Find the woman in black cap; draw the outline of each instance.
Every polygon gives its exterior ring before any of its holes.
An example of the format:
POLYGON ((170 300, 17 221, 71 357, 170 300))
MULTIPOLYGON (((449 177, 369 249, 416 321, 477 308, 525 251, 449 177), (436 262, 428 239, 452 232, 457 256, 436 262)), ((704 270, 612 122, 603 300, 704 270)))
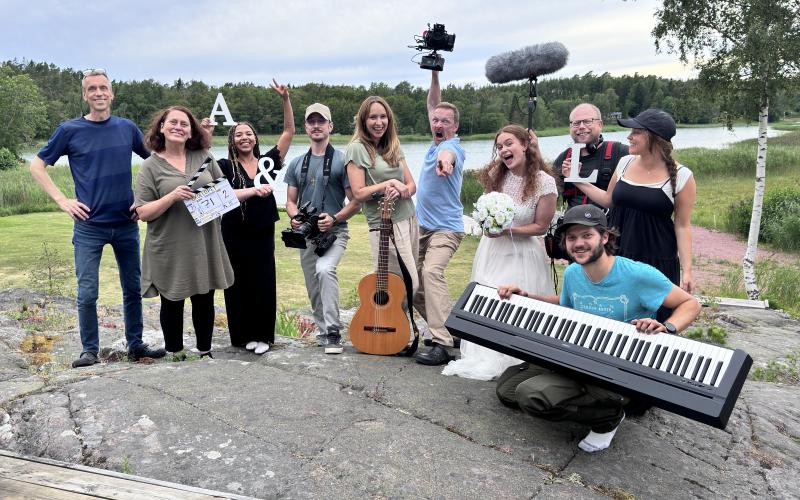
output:
MULTIPOLYGON (((632 129, 628 137, 630 155, 621 158, 606 192, 587 182, 575 185, 598 204, 611 209, 609 225, 621 231, 619 255, 650 264, 662 272, 675 284, 691 293, 695 288, 692 266, 691 214, 695 203, 696 185, 691 170, 673 160, 671 138, 676 134, 676 126, 672 117, 661 109, 647 109, 634 118, 617 120, 621 126, 632 129)), ((662 308, 656 316, 662 322, 670 313, 662 308)))

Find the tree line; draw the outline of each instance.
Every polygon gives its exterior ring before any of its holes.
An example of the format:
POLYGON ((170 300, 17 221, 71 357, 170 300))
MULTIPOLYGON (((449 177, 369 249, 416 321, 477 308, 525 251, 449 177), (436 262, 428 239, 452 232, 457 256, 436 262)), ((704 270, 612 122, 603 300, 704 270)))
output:
MULTIPOLYGON (((650 107, 659 107, 671 113, 680 124, 703 124, 742 118, 755 121, 758 117, 758 106, 744 100, 732 109, 704 90, 697 80, 674 80, 651 75, 615 76, 591 73, 544 80, 538 84, 538 105, 533 119, 536 129, 566 126, 570 110, 578 103, 586 101, 594 103, 606 114, 615 113, 630 116, 650 107)), ((5 128, 0 130, 0 146, 16 151, 21 144, 46 138, 61 121, 83 115, 88 109, 81 99, 81 72, 41 62, 11 60, 0 63, 0 112, 5 128)), ((270 89, 247 82, 212 86, 200 81, 179 79, 169 85, 148 79, 129 81, 112 80, 115 95, 114 113, 131 119, 142 129, 146 128, 153 113, 169 105, 184 105, 200 116, 207 116, 212 109, 217 93, 222 92, 235 121, 251 121, 260 133, 280 134, 283 121, 281 101, 270 89)), ((336 130, 343 135, 353 133, 352 119, 361 101, 370 94, 384 96, 393 108, 400 134, 428 134, 426 107, 427 88, 413 86, 404 81, 393 87, 381 82, 358 86, 309 83, 290 87, 297 123, 301 123, 303 108, 314 102, 323 102, 330 107, 336 130)), ((458 105, 461 115, 459 132, 463 135, 491 133, 509 122, 527 124, 526 110, 528 83, 476 86, 471 84, 445 86, 442 90, 443 99, 458 105)), ((779 91, 770 105, 770 119, 774 120, 788 113, 800 112, 800 96, 779 91)), ((441 81, 446 82, 447 75, 443 72, 441 81)))

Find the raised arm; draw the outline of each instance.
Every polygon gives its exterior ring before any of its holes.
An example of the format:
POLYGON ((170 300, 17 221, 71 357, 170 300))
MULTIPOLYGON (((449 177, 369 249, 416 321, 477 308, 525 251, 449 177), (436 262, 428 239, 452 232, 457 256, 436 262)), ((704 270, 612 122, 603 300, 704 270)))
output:
POLYGON ((61 210, 68 214, 74 220, 87 220, 89 217, 90 208, 76 199, 70 199, 65 196, 52 180, 46 170, 45 162, 37 155, 31 162, 30 167, 30 171, 33 178, 43 189, 53 201, 57 203, 61 210))
POLYGON ((432 113, 434 109, 441 101, 441 92, 438 74, 438 71, 431 71, 431 82, 427 98, 427 109, 429 117, 432 113))
POLYGON ((289 95, 288 87, 278 83, 273 77, 272 89, 282 97, 284 118, 283 125, 283 130, 277 142, 277 146, 279 151, 281 160, 285 158, 295 133, 295 123, 292 106, 289 95))

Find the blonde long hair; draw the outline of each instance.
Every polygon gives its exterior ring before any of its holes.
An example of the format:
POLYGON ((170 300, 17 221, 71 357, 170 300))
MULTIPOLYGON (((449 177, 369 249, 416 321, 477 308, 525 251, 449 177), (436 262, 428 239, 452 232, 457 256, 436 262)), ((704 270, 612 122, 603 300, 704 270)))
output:
POLYGON ((368 96, 361 104, 354 118, 354 132, 351 142, 359 141, 364 145, 373 161, 379 154, 390 166, 395 167, 399 166, 401 156, 400 145, 394 116, 390 106, 383 97, 375 96, 368 96), (388 121, 388 125, 386 131, 380 139, 377 147, 372 143, 370 135, 367 130, 366 122, 370 112, 370 106, 375 103, 382 105, 386 111, 388 121))

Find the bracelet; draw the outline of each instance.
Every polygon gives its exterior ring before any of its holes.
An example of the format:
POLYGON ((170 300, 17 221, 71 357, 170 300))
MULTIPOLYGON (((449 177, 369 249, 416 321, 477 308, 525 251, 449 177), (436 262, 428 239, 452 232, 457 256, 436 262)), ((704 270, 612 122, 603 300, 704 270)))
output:
POLYGON ((335 214, 330 216, 332 220, 332 224, 336 224, 338 221, 338 220, 335 214))

